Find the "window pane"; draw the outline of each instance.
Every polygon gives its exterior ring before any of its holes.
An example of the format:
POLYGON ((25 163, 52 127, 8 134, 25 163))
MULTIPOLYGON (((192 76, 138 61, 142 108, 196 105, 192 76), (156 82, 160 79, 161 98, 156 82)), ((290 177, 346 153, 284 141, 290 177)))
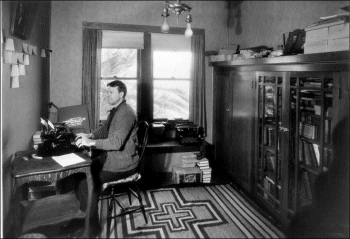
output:
POLYGON ((137 77, 137 49, 117 49, 103 48, 101 52, 101 77, 111 77, 116 76, 120 78, 126 77, 135 78, 137 77))
MULTIPOLYGON (((108 102, 107 93, 107 84, 114 80, 101 80, 100 91, 100 120, 106 120, 109 113, 108 111, 112 108, 108 102)), ((125 98, 128 104, 137 112, 137 80, 122 80, 120 81, 124 82, 127 88, 127 93, 125 98)))
POLYGON ((171 119, 178 118, 189 119, 189 98, 190 80, 154 80, 154 106, 153 117, 156 119, 162 118, 166 118, 171 119))
POLYGON ((182 78, 189 79, 190 77, 191 62, 192 56, 191 52, 182 52, 162 51, 153 51, 153 78, 182 78))

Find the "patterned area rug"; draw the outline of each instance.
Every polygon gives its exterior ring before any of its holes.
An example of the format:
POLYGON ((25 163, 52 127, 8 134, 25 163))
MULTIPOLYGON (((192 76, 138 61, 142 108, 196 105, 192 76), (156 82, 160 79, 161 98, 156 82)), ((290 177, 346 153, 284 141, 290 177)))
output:
MULTIPOLYGON (((281 232, 257 211, 252 207, 228 184, 226 185, 221 185, 197 187, 171 188, 148 190, 143 194, 148 220, 148 224, 145 223, 142 213, 139 212, 116 219, 116 226, 112 221, 111 230, 111 238, 212 238, 285 238, 285 235, 281 232)), ((106 237, 106 227, 105 212, 102 215, 102 232, 101 237, 106 237)), ((122 200, 122 204, 128 205, 127 197, 122 200)), ((106 201, 102 204, 104 212, 106 211, 106 201)), ((138 205, 136 200, 133 200, 134 205, 138 205)))

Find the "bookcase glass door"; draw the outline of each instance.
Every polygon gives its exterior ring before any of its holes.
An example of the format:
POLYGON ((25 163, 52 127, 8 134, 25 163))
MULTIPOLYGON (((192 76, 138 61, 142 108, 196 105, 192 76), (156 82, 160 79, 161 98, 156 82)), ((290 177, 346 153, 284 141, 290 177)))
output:
POLYGON ((289 165, 289 181, 288 210, 292 215, 297 211, 304 207, 311 205, 314 199, 314 183, 317 176, 322 172, 327 171, 331 164, 332 154, 331 136, 333 100, 333 79, 326 74, 319 76, 311 75, 291 76, 289 80, 290 88, 290 132, 290 151, 291 153, 289 165))
POLYGON ((257 80, 258 78, 258 128, 259 140, 258 144, 257 171, 256 189, 257 195, 269 204, 272 208, 279 209, 280 205, 281 183, 281 159, 282 157, 280 148, 281 142, 282 106, 282 87, 283 77, 271 74, 259 74, 257 80))

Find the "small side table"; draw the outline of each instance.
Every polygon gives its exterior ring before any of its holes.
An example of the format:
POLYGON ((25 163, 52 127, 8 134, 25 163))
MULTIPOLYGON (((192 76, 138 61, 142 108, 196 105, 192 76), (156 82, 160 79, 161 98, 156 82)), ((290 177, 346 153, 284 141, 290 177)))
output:
MULTIPOLYGON (((94 187, 90 166, 92 162, 86 151, 76 152, 78 156, 82 157, 85 161, 80 163, 64 167, 63 167, 50 157, 45 157, 41 159, 36 159, 30 156, 36 152, 35 150, 27 150, 23 151, 17 152, 13 161, 12 160, 11 174, 13 178, 12 183, 12 200, 14 212, 18 219, 15 222, 15 237, 20 236, 24 227, 27 230, 33 229, 37 226, 43 226, 47 225, 46 223, 53 223, 71 219, 85 217, 85 224, 84 237, 89 238, 89 226, 93 187, 94 187), (35 224, 32 220, 29 225, 21 225, 20 214, 20 203, 23 199, 22 194, 17 192, 23 185, 32 181, 48 181, 53 182, 77 173, 85 173, 88 185, 88 196, 86 212, 82 212, 78 207, 76 215, 71 213, 66 219, 64 216, 64 211, 65 207, 60 200, 65 199, 67 200, 72 198, 76 199, 76 197, 72 197, 61 195, 57 195, 40 199, 35 202, 30 202, 32 207, 34 207, 38 210, 29 210, 28 213, 39 215, 24 215, 24 217, 33 218, 40 218, 40 214, 45 212, 45 224, 35 224), (60 211, 58 212, 51 211, 55 209, 60 211), (54 200, 56 196, 58 200, 54 200), (47 201, 48 198, 51 202, 47 201)), ((72 205, 79 205, 79 203, 72 202, 72 205)))

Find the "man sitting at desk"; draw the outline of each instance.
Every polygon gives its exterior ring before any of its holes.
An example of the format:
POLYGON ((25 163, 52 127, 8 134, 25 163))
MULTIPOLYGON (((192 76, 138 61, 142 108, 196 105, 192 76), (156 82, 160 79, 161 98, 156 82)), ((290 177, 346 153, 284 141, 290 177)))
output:
MULTIPOLYGON (((89 134, 81 133, 77 134, 76 143, 77 147, 87 146, 103 150, 102 154, 94 159, 91 168, 92 173, 95 184, 95 192, 93 192, 92 207, 92 227, 95 227, 98 222, 98 194, 100 186, 104 183, 127 177, 135 173, 139 161, 139 157, 137 153, 137 130, 135 126, 137 122, 136 114, 129 104, 126 103, 125 97, 127 93, 127 89, 124 83, 118 80, 107 83, 108 89, 108 102, 113 107, 110 111, 106 123, 89 134)), ((79 185, 78 194, 81 204, 81 209, 85 211, 87 204, 86 200, 87 196, 87 183, 84 179, 79 185)))

